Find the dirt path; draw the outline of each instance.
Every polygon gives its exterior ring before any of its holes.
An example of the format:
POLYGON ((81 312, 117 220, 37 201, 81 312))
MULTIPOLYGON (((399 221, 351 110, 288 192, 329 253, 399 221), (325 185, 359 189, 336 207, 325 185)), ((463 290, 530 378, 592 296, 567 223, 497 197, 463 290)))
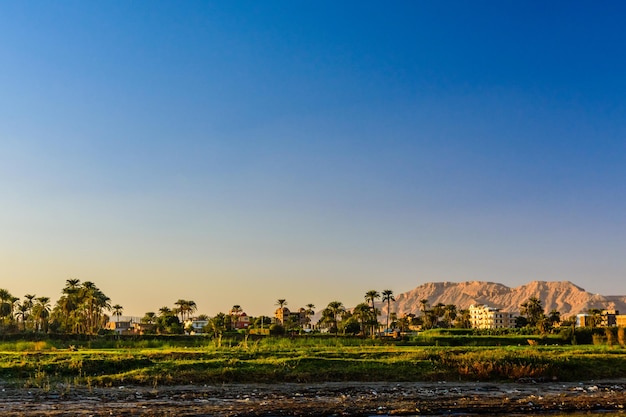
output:
POLYGON ((626 404, 626 380, 578 383, 510 383, 504 384, 482 383, 345 383, 260 385, 232 384, 213 386, 181 386, 152 388, 131 386, 92 389, 58 386, 47 389, 17 389, 0 386, 0 416, 141 416, 145 417, 230 416, 362 416, 378 414, 398 415, 468 413, 492 414, 499 413, 533 413, 551 411, 622 410, 626 404))

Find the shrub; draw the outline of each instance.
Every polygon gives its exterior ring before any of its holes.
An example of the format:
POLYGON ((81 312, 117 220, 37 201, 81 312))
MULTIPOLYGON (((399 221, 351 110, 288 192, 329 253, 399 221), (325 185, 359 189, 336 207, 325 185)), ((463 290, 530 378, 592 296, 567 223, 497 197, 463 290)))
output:
POLYGON ((283 326, 277 323, 271 325, 269 331, 270 331, 270 335, 276 336, 280 336, 285 334, 285 330, 283 326))

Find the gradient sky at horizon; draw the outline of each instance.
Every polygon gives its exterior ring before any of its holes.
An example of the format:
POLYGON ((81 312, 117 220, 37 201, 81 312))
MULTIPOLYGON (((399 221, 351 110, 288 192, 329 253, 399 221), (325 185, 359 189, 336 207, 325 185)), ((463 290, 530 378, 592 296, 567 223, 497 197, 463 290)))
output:
POLYGON ((625 5, 620 2, 460 1, 438 2, 257 2, 153 1, 149 2, 7 1, 0 3, 0 286, 19 298, 28 293, 57 299, 67 278, 92 281, 129 315, 142 315, 183 298, 196 301, 199 313, 214 314, 238 304, 252 315, 271 314, 279 297, 295 308, 311 303, 320 308, 335 299, 350 307, 362 301, 366 290, 391 288, 397 295, 428 281, 486 280, 516 286, 535 280, 569 280, 595 294, 626 294, 626 51, 625 5))

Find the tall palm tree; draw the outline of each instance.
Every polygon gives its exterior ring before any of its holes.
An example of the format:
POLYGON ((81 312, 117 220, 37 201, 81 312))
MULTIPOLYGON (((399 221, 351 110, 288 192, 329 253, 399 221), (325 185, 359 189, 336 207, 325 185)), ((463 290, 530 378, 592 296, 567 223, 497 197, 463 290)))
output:
POLYGON ((236 324, 239 316, 242 311, 243 311, 240 305, 233 305, 233 306, 230 311, 229 314, 231 317, 230 326, 231 324, 231 330, 233 330, 236 328, 236 324))
POLYGON ((0 289, 0 318, 6 318, 10 316, 12 311, 10 301, 13 296, 12 296, 8 290, 4 289, 0 289))
POLYGON ((287 305, 287 303, 286 299, 278 299, 276 305, 280 307, 278 308, 282 308, 287 305))
POLYGON ((342 302, 338 301, 331 301, 328 305, 324 311, 326 313, 325 316, 326 321, 331 323, 331 324, 337 332, 338 334, 338 324, 339 316, 345 311, 345 307, 344 307, 342 302))
POLYGON ((180 318, 181 322, 183 322, 185 318, 185 308, 187 301, 183 299, 179 299, 174 303, 177 307, 178 306, 175 310, 179 315, 180 313, 180 318))
POLYGON ((48 319, 50 315, 50 297, 40 297, 35 300, 37 301, 33 308, 33 313, 35 317, 36 323, 36 327, 38 331, 47 332, 48 328, 48 319))
POLYGON ((392 290, 387 289, 382 291, 382 301, 387 303, 387 320, 386 329, 389 329, 390 307, 390 303, 395 300, 395 298, 392 290))
POLYGON ((187 300, 186 306, 187 318, 191 318, 193 314, 197 311, 197 305, 195 301, 191 300, 187 300))
POLYGON ((10 310, 10 317, 12 321, 13 319, 13 314, 16 308, 16 305, 19 300, 19 297, 11 296, 9 300, 10 310))
POLYGON ((25 301, 17 305, 17 311, 16 316, 21 318, 22 319, 17 321, 21 321, 22 325, 22 331, 26 332, 26 320, 28 316, 29 308, 27 301, 25 299, 25 301))
POLYGON ((457 309, 456 305, 452 304, 448 304, 443 307, 444 313, 443 311, 444 322, 446 323, 446 327, 452 327, 452 322, 456 319, 457 313, 457 309))
POLYGON ((146 312, 144 316, 141 320, 142 323, 150 324, 154 324, 156 320, 157 317, 155 313, 153 312, 146 312))
POLYGON ((373 320, 373 314, 370 306, 366 303, 361 303, 354 307, 353 312, 354 317, 356 317, 360 324, 361 328, 361 332, 365 337, 367 334, 367 328, 371 326, 373 320))
POLYGON ((307 323, 309 323, 311 322, 311 318, 315 313, 314 308, 315 310, 315 305, 311 303, 310 303, 306 305, 305 316, 306 314, 307 323))
POLYGON ((541 301, 538 297, 532 296, 528 300, 521 304, 520 314, 526 317, 530 326, 536 326, 543 317, 544 315, 544 310, 541 301))
POLYGON ((119 304, 114 304, 116 305, 112 306, 112 314, 117 317, 116 321, 119 322, 119 319, 122 314, 123 310, 123 307, 119 304))
POLYGON ((594 328, 599 326, 601 322, 601 315, 602 311, 600 309, 596 308, 592 308, 588 310, 588 314, 590 319, 589 321, 590 327, 594 328))
MULTIPOLYGON (((375 300, 380 298, 381 296, 379 292, 375 290, 370 290, 366 292, 365 297, 365 301, 371 303, 371 308, 373 313, 376 315, 375 300)), ((375 330, 376 324, 372 323, 372 336, 375 336, 375 330)))
POLYGON ((427 299, 421 299, 419 302, 421 306, 421 311, 423 315, 426 311, 429 305, 429 300, 427 299))
POLYGON ((80 286, 80 279, 66 279, 66 285, 62 290, 62 297, 57 301, 58 315, 62 318, 64 331, 68 333, 76 330, 79 324, 78 322, 77 311, 80 306, 80 296, 79 292, 80 286))
POLYGON ((32 310, 34 306, 34 300, 36 296, 33 294, 26 294, 24 297, 25 299, 23 303, 27 308, 26 315, 26 319, 29 323, 29 327, 33 320, 32 314, 32 310))
POLYGON ((469 309, 460 309, 456 317, 455 324, 456 322, 456 327, 463 328, 470 328, 472 327, 471 320, 471 315, 469 309))

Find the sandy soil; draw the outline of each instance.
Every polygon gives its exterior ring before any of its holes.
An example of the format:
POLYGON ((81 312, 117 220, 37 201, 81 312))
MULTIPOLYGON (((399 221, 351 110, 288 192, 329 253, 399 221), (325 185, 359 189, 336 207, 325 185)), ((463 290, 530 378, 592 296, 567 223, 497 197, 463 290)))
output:
POLYGON ((469 413, 475 414, 534 413, 550 411, 623 410, 626 403, 626 380, 577 383, 537 382, 499 384, 489 383, 346 383, 257 385, 251 384, 231 384, 212 386, 141 387, 123 386, 112 388, 78 388, 59 385, 46 389, 18 389, 0 385, 0 415, 5 416, 174 416, 178 417, 199 416, 368 416, 377 414, 398 415, 469 413))

